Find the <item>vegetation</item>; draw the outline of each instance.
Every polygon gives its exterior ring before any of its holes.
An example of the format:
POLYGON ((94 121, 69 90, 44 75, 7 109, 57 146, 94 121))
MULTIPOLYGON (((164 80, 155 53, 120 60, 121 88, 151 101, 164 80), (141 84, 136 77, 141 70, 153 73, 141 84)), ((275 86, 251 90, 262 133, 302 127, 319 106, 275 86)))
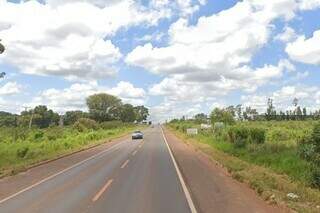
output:
POLYGON ((217 108, 213 109, 209 116, 202 113, 195 115, 193 119, 174 119, 167 126, 173 130, 187 141, 191 141, 196 147, 209 154, 216 160, 228 168, 232 175, 239 180, 247 183, 266 199, 272 202, 285 203, 292 208, 301 212, 318 212, 320 207, 320 120, 320 110, 312 112, 300 106, 298 98, 294 98, 292 104, 291 110, 282 111, 276 109, 272 99, 268 99, 267 104, 266 112, 259 114, 257 110, 250 107, 242 107, 241 105, 231 106, 221 109, 217 108), (200 130, 198 135, 186 135, 186 129, 192 127, 200 130), (291 192, 298 194, 299 200, 290 200, 286 194, 291 192), (211 124, 211 128, 208 129, 208 125, 201 125, 202 124, 211 124), (277 200, 273 199, 276 195, 277 200), (204 126, 207 128, 200 129, 204 126))
POLYGON ((99 144, 132 131, 139 122, 146 120, 149 114, 148 109, 143 106, 133 106, 129 104, 123 104, 119 98, 108 94, 101 93, 87 97, 87 105, 90 112, 76 111, 67 111, 64 115, 60 115, 52 110, 43 105, 37 106, 32 109, 23 111, 19 115, 6 112, 0 112, 0 177, 6 175, 14 173, 41 161, 50 159, 99 144))
POLYGON ((51 159, 86 148, 109 141, 109 140, 126 134, 136 128, 134 124, 124 124, 120 127, 111 129, 103 129, 98 126, 95 130, 87 128, 81 129, 80 133, 77 128, 69 127, 61 127, 57 126, 44 129, 39 129, 35 128, 31 129, 25 128, 20 128, 4 127, 0 128, 0 177, 6 175, 13 174, 26 168, 31 165, 35 164, 42 161, 51 159))
POLYGON ((225 166, 231 173, 234 178, 247 183, 253 188, 265 199, 271 202, 281 203, 285 202, 290 207, 300 212, 317 212, 317 206, 320 205, 319 178, 319 165, 317 160, 319 155, 315 144, 319 145, 318 140, 320 125, 317 121, 256 121, 238 122, 218 130, 210 129, 200 130, 198 135, 186 136, 186 129, 191 127, 200 129, 200 125, 193 120, 180 121, 176 120, 166 125, 185 140, 190 142, 199 149, 209 154, 216 160, 225 166), (299 200, 289 200, 287 194, 291 192, 298 194, 299 200))

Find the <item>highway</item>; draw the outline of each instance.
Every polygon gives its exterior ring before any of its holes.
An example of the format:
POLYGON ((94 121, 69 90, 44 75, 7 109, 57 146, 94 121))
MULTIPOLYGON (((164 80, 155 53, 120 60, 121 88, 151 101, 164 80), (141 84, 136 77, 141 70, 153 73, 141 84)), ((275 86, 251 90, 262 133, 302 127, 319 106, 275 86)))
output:
POLYGON ((131 139, 124 140, 57 173, 49 176, 1 200, 0 201, 0 213, 10 213, 21 212, 26 213, 47 212, 51 213, 78 212, 139 213, 143 212, 162 213, 183 213, 196 212, 183 180, 171 155, 167 144, 164 138, 160 127, 155 127, 145 131, 144 139, 132 141, 131 139))

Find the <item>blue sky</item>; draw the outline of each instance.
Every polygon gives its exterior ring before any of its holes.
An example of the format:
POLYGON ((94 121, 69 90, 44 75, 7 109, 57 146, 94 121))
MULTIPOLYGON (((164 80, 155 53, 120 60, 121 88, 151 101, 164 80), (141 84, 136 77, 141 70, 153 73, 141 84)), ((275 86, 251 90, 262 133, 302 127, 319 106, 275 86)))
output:
POLYGON ((292 99, 296 97, 300 100, 300 105, 311 111, 320 109, 320 21, 320 0, 285 0, 269 1, 246 0, 242 1, 224 0, 136 0, 71 0, 15 1, 0 0, 0 38, 8 50, 0 57, 0 71, 5 71, 8 75, 0 81, 0 111, 20 112, 23 108, 43 104, 61 113, 70 110, 86 110, 85 99, 88 95, 99 92, 106 92, 122 98, 123 102, 149 106, 152 120, 163 120, 185 115, 191 116, 199 112, 210 112, 213 108, 240 104, 257 108, 260 112, 264 112, 267 98, 273 98, 277 108, 283 110, 292 109, 292 99))

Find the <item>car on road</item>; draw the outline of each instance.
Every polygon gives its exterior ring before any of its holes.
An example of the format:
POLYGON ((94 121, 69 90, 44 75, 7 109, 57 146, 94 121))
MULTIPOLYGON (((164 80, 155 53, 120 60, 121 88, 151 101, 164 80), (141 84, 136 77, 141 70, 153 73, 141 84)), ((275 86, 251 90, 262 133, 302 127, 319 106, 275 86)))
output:
POLYGON ((143 139, 143 133, 142 132, 138 130, 139 131, 135 131, 132 133, 132 137, 133 141, 135 139, 143 139))

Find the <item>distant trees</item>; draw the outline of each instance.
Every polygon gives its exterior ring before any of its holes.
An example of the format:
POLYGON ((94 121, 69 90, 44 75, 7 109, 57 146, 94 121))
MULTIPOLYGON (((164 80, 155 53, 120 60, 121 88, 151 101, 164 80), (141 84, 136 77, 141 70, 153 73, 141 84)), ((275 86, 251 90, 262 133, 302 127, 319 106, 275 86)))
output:
POLYGON ((50 126, 51 125, 58 125, 60 117, 58 113, 53 112, 53 110, 47 108, 47 106, 41 105, 37 106, 35 108, 28 111, 24 111, 22 112, 20 117, 19 118, 20 123, 21 123, 25 126, 31 124, 39 128, 46 128, 50 126))
POLYGON ((212 111, 210 115, 211 123, 220 122, 222 122, 226 124, 233 124, 235 122, 234 115, 232 112, 231 107, 222 109, 216 108, 212 111))
POLYGON ((198 113, 200 114, 196 114, 194 117, 195 121, 198 123, 206 123, 207 121, 208 116, 207 115, 203 113, 198 113))
MULTIPOLYGON (((0 54, 1 54, 5 51, 5 47, 0 43, 0 54)), ((7 74, 5 72, 1 72, 0 74, 0 78, 5 78, 3 77, 7 74)), ((1 38, 0 40, 1 42, 1 38)))
POLYGON ((102 122, 116 120, 120 120, 124 122, 133 122, 135 121, 140 122, 146 120, 149 115, 149 109, 144 106, 138 106, 134 107, 133 105, 129 104, 123 104, 121 100, 114 96, 104 93, 95 94, 88 97, 86 101, 89 111, 89 117, 93 119, 98 122, 102 122))
POLYGON ((135 108, 134 106, 134 110, 136 115, 136 121, 139 122, 143 121, 147 119, 149 115, 149 111, 148 108, 147 108, 144 106, 136 106, 135 108))
POLYGON ((120 120, 124 122, 134 122, 136 120, 137 116, 136 112, 134 108, 131 104, 125 104, 121 106, 120 113, 120 120))
POLYGON ((0 54, 2 54, 5 50, 5 48, 3 44, 1 44, 1 38, 0 40, 0 54))
POLYGON ((86 112, 82 112, 84 111, 76 110, 78 111, 68 111, 64 114, 63 119, 65 125, 72 125, 78 120, 81 118, 88 118, 89 116, 90 115, 86 112))
POLYGON ((88 106, 90 118, 91 118, 99 122, 101 122, 113 120, 119 120, 120 116, 120 108, 122 104, 120 99, 112 95, 111 95, 104 93, 99 93, 101 94, 96 94, 89 96, 86 100, 87 106, 88 106))
POLYGON ((0 127, 15 126, 17 123, 17 115, 12 114, 7 112, 0 111, 0 127))

